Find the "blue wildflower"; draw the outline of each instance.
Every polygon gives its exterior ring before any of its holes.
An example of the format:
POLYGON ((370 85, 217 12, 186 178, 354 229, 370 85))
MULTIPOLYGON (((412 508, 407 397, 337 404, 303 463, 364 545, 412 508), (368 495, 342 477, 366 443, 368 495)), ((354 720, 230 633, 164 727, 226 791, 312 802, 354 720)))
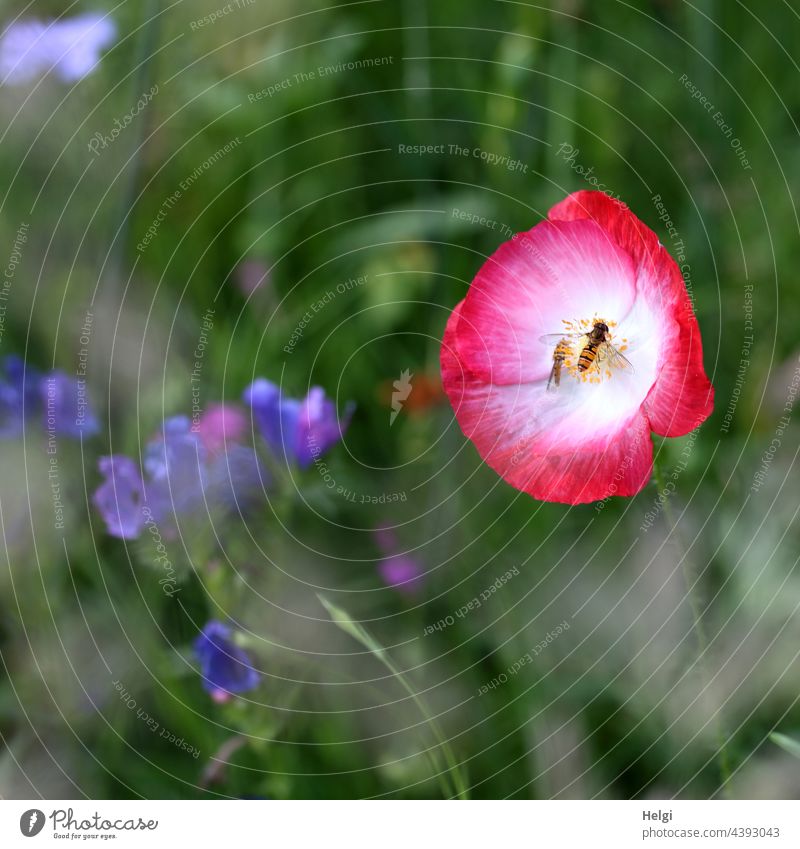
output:
POLYGON ((12 437, 21 435, 27 422, 33 419, 42 419, 48 433, 75 438, 97 434, 101 428, 91 408, 86 392, 85 381, 71 377, 60 371, 53 371, 44 376, 16 355, 9 355, 3 359, 0 371, 0 437, 12 437))
POLYGON ((4 358, 0 372, 0 437, 12 437, 20 435, 23 431, 26 419, 39 418, 42 407, 40 392, 40 383, 41 377, 38 371, 26 365, 24 361, 16 355, 9 355, 4 358))
POLYGON ((243 399, 251 408, 255 420, 263 437, 274 453, 296 463, 301 468, 308 468, 315 459, 328 450, 341 439, 352 415, 353 405, 349 403, 341 420, 337 416, 335 403, 327 398, 323 389, 313 386, 304 400, 285 398, 275 384, 260 377, 244 391, 243 399))
POLYGON ((253 416, 263 438, 275 454, 279 456, 283 453, 284 440, 287 445, 287 454, 292 453, 300 405, 298 401, 291 399, 283 399, 277 385, 260 377, 243 392, 243 400, 251 408, 253 416))
POLYGON ((12 386, 24 403, 26 410, 38 411, 40 403, 40 387, 41 375, 38 369, 26 364, 22 357, 15 354, 9 354, 3 360, 6 381, 12 386))
POLYGON ((98 14, 86 14, 47 22, 33 19, 17 21, 9 25, 0 39, 0 81, 11 84, 23 84, 50 70, 65 82, 74 82, 86 76, 96 67, 101 51, 112 45, 117 37, 117 27, 111 19, 98 14))
POLYGON ((18 395, 9 385, 0 383, 0 436, 5 437, 10 437, 18 435, 22 431, 23 423, 20 411, 18 395))
POLYGON ((222 702, 228 700, 231 694, 249 691, 258 686, 260 676, 252 664, 246 652, 233 643, 231 628, 216 620, 210 620, 194 642, 194 650, 200 665, 201 674, 203 678, 203 687, 215 701, 222 702))

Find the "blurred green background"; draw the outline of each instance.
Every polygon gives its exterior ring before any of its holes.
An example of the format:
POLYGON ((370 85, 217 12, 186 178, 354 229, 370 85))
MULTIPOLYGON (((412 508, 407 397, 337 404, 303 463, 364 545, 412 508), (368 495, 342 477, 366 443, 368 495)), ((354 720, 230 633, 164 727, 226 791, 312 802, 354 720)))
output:
MULTIPOLYGON (((10 292, 0 354, 19 352, 38 367, 75 371, 89 312, 88 376, 104 433, 61 452, 67 529, 54 530, 42 432, 1 444, 0 650, 0 797, 441 797, 465 786, 473 798, 797 797, 800 763, 768 738, 774 730, 800 738, 797 422, 792 418, 758 491, 750 490, 782 413, 800 349, 796 325, 798 230, 799 15, 790 3, 655 0, 626 3, 390 0, 344 3, 243 0, 221 15, 222 0, 72 4, 68 12, 107 10, 119 27, 119 40, 92 75, 73 88, 50 78, 0 90, 3 254, 24 222, 30 234, 10 292), (654 484, 632 499, 571 508, 534 502, 484 468, 437 392, 439 343, 447 317, 487 255, 513 232, 529 229, 569 192, 598 185, 623 199, 675 255, 683 250, 717 408, 695 438, 655 441, 664 477, 689 458, 667 507, 643 530, 658 495, 654 484), (162 593, 147 539, 129 545, 108 536, 90 502, 99 454, 138 451, 167 415, 190 411, 194 349, 208 309, 215 315, 202 367, 202 401, 232 400, 259 374, 301 396, 312 383, 358 408, 344 440, 324 460, 348 498, 331 491, 313 466, 258 514, 215 533, 201 528, 170 546, 183 581, 178 603, 162 593), (239 621, 264 679, 258 691, 219 707, 202 691, 189 646, 211 616, 239 621), (427 572, 413 597, 381 583, 373 527, 393 523, 401 544, 427 572), (408 406, 390 427, 388 393, 406 368, 416 376, 408 406), (87 146, 95 133, 108 134, 154 85, 158 93, 97 156, 87 146), (157 735, 119 696, 116 681, 155 722, 199 751, 197 758, 157 735), (319 594, 360 623, 387 655, 332 622, 319 594), (517 571, 475 611, 454 613, 511 570, 517 571), (515 664, 566 621, 570 626, 510 676, 515 664), (293 342, 292 334, 316 301, 334 293, 293 342), (743 340, 755 337, 748 367, 740 367, 743 340), (402 151, 418 144, 436 147, 422 156, 402 151), (754 328, 744 324, 751 291, 754 328)), ((3 3, 3 17, 64 14, 63 2, 3 3)))

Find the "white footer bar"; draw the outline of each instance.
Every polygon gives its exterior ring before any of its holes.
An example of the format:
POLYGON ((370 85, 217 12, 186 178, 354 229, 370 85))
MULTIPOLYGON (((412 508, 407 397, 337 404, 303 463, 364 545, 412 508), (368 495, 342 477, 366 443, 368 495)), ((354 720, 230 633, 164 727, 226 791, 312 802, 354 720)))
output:
POLYGON ((701 801, 635 802, 617 801, 475 801, 467 802, 409 801, 57 801, 0 801, 0 846, 35 846, 43 843, 165 847, 188 849, 256 847, 319 847, 323 849, 422 849, 454 846, 460 849, 511 849, 515 847, 583 847, 621 849, 628 847, 773 847, 800 847, 800 803, 793 801, 701 801))

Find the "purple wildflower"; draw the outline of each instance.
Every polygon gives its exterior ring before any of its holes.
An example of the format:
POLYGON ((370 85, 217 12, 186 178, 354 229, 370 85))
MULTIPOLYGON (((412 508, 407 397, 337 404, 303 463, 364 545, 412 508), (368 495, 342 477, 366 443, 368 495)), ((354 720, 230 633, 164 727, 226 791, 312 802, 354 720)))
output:
POLYGON ((227 701, 232 694, 246 692, 258 686, 260 676, 252 664, 246 652, 233 643, 231 628, 216 620, 210 620, 194 642, 194 650, 199 662, 204 688, 214 700, 220 702, 227 701))
POLYGON ((33 19, 18 21, 9 25, 0 39, 0 80, 10 84, 23 84, 50 70, 65 82, 75 82, 90 73, 97 65, 101 51, 113 44, 117 36, 116 24, 110 18, 97 14, 86 14, 71 18, 67 18, 46 22, 33 19))
POLYGON ((74 378, 61 371, 56 370, 49 373, 41 380, 40 389, 44 411, 45 428, 57 434, 71 437, 90 436, 99 432, 100 424, 91 409, 86 394, 85 380, 74 378))
POLYGON ((349 403, 341 420, 337 416, 335 403, 327 398, 322 388, 313 386, 304 400, 284 398, 276 384, 260 377, 244 391, 243 399, 250 407, 263 437, 274 453, 296 463, 301 468, 308 468, 315 459, 328 450, 341 439, 352 415, 353 405, 349 403))
POLYGON ((216 404, 210 406, 193 429, 198 433, 209 456, 206 479, 207 500, 210 506, 222 508, 227 511, 242 512, 253 504, 262 493, 269 477, 254 449, 240 443, 249 430, 248 417, 238 405, 216 404))
POLYGON ((133 539, 137 537, 144 526, 145 521, 142 509, 144 498, 144 486, 140 472, 134 460, 123 455, 115 456, 106 456, 99 459, 99 469, 106 479, 95 492, 92 500, 106 524, 109 534, 124 539, 133 539))
POLYGON ((184 417, 174 417, 165 421, 162 433, 149 442, 145 450, 144 467, 147 475, 145 481, 134 460, 124 455, 99 458, 99 470, 106 478, 94 495, 93 500, 104 520, 111 535, 127 539, 137 538, 145 524, 144 507, 148 511, 147 516, 169 528, 175 515, 187 512, 202 503, 205 480, 205 450, 199 438, 190 432, 189 420, 184 417))
POLYGON ((225 452, 213 458, 208 471, 208 500, 210 504, 234 512, 243 513, 262 496, 264 488, 269 482, 269 477, 254 449, 243 445, 233 445, 225 452))
POLYGON ((378 572, 385 583, 401 592, 412 595, 421 587, 424 577, 424 570, 417 559, 409 555, 400 553, 398 540, 393 528, 386 523, 375 527, 374 534, 375 540, 383 555, 378 565, 378 572))
POLYGON ((415 594, 421 586, 424 575, 419 562, 413 557, 402 554, 396 554, 385 558, 379 563, 378 570, 384 582, 401 592, 408 594, 415 594))
POLYGON ((321 387, 312 387, 300 408, 296 451, 299 465, 303 468, 308 467, 318 456, 326 452, 342 438, 352 416, 353 404, 348 404, 341 423, 338 419, 334 402, 326 398, 324 391, 321 387))
POLYGON ((207 480, 206 465, 207 452, 199 436, 191 431, 190 419, 183 416, 174 416, 164 421, 162 433, 147 444, 143 466, 146 473, 145 490, 147 506, 156 522, 170 524, 175 516, 189 513, 203 505, 204 492, 207 480))
POLYGON ((229 512, 236 511, 242 512, 256 500, 268 479, 253 448, 232 442, 225 451, 210 453, 200 434, 193 432, 188 417, 176 416, 165 420, 161 433, 146 445, 144 460, 144 478, 133 460, 124 456, 100 458, 100 470, 107 478, 95 493, 94 502, 105 521, 109 534, 128 539, 137 537, 146 523, 142 508, 146 508, 148 517, 163 527, 165 533, 173 532, 177 518, 217 507, 229 512))
POLYGON ((181 476, 182 478, 189 477, 191 483, 202 483, 201 467, 206 455, 206 450, 199 435, 192 432, 190 419, 185 416, 174 416, 164 420, 161 433, 149 441, 145 449, 144 468, 148 475, 154 482, 181 476))

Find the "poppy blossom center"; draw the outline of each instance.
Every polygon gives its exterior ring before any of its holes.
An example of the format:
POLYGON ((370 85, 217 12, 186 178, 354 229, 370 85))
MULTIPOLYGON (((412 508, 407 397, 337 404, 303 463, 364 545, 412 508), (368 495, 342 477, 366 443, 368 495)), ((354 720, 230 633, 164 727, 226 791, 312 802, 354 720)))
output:
POLYGON ((559 339, 557 334, 543 337, 543 341, 555 342, 553 350, 553 368, 549 388, 557 387, 562 371, 580 382, 598 384, 613 377, 616 370, 633 370, 623 351, 628 349, 628 337, 615 338, 616 321, 594 315, 592 318, 570 319, 562 319, 563 334, 559 339))

